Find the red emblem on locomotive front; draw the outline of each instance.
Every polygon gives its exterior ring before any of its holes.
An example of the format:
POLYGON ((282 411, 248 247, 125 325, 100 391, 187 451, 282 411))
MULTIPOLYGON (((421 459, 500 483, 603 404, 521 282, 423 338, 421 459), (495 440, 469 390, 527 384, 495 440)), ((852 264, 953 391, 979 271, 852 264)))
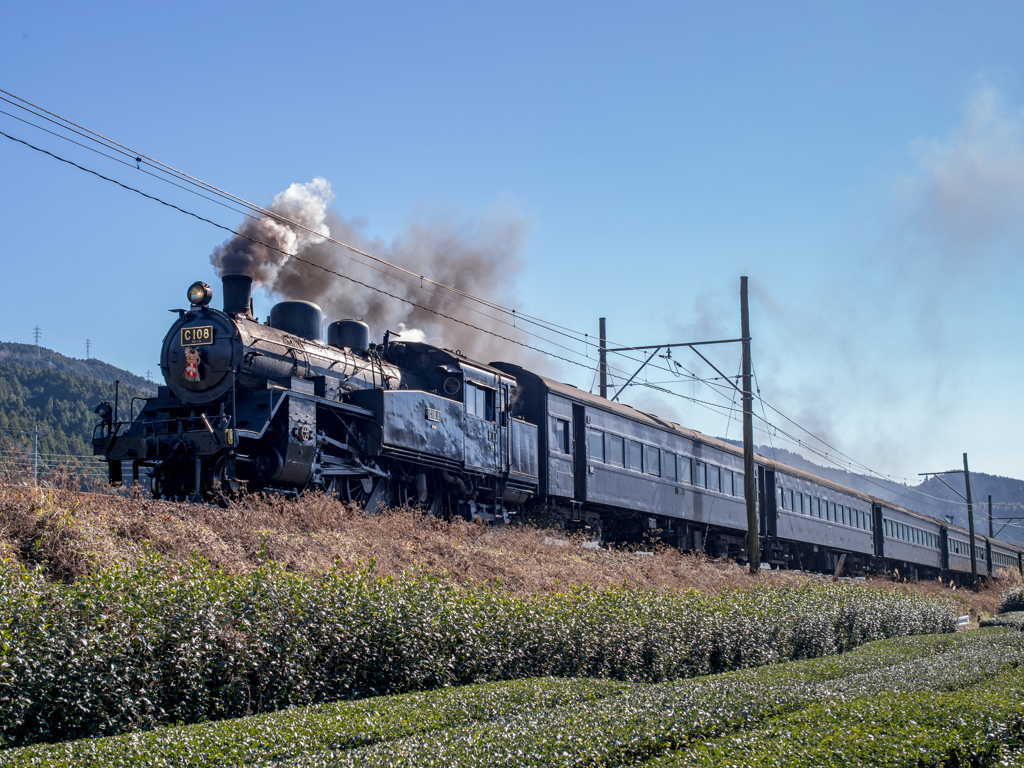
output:
POLYGON ((200 375, 198 367, 201 358, 199 353, 195 348, 189 347, 185 349, 186 364, 184 374, 184 378, 188 381, 197 383, 200 379, 200 375))

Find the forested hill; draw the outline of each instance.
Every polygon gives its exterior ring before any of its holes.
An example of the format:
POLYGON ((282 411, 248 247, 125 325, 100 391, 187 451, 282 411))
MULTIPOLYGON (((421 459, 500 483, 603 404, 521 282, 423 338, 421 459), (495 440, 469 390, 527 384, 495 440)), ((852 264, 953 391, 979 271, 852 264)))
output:
POLYGON ((97 418, 92 409, 102 401, 115 402, 115 380, 120 380, 120 415, 127 418, 132 396, 155 393, 155 385, 136 375, 98 360, 77 360, 40 347, 38 361, 34 345, 0 342, 0 447, 0 461, 5 462, 3 469, 11 469, 13 461, 23 464, 32 456, 32 431, 38 426, 40 463, 43 468, 57 464, 73 462, 76 458, 91 456, 91 437, 97 418))
POLYGON ((94 358, 86 360, 68 357, 43 347, 38 348, 33 345, 8 342, 0 342, 0 363, 8 364, 13 363, 27 367, 71 374, 78 377, 85 377, 112 384, 117 380, 121 381, 122 386, 130 386, 140 391, 147 390, 155 393, 156 385, 142 377, 94 358))

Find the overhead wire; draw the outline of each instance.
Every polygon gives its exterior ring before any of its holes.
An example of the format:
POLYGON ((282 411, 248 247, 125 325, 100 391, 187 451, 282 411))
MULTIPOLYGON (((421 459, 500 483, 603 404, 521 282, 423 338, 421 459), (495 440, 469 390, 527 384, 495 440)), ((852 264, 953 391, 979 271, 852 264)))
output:
MULTIPOLYGON (((539 338, 574 354, 579 352, 516 326, 516 320, 529 323, 583 343, 588 357, 590 347, 599 348, 587 334, 532 316, 434 280, 331 237, 199 179, 0 88, 10 99, 0 97, 5 102, 135 161, 135 169, 252 219, 267 217, 310 234, 400 273, 396 275, 358 260, 353 261, 414 286, 426 283, 512 317, 511 323, 446 296, 441 296, 444 300, 539 338), (157 174, 141 168, 143 163, 188 184, 258 213, 259 217, 157 174), (403 274, 416 281, 401 278, 403 274)), ((589 370, 591 366, 520 341, 441 312, 281 249, 92 170, 1 131, 4 136, 86 172, 228 232, 269 248, 285 256, 422 310, 516 345, 589 370)), ((767 407, 808 435, 847 460, 847 466, 856 467, 881 479, 891 479, 840 451, 808 430, 763 399, 758 392, 763 411, 767 407)), ((132 168, 132 163, 93 148, 5 111, 1 113, 132 168)), ((712 409, 723 409, 721 405, 667 390, 650 381, 640 381, 629 385, 644 386, 712 409)), ((678 368, 682 368, 693 382, 702 382, 724 397, 732 387, 723 390, 725 377, 700 378, 676 361, 670 361, 678 368)), ((805 442, 794 436, 787 436, 800 445, 836 464, 835 460, 825 452, 814 450, 805 442)), ((609 353, 621 355, 635 363, 640 361, 623 353, 637 348, 617 345, 621 348, 609 353)), ((778 430, 763 413, 759 418, 770 428, 765 432, 771 437, 773 429, 778 430)), ((678 374, 678 370, 654 364, 654 368, 678 374)), ((437 291, 424 289, 439 296, 437 291)), ((621 374, 627 371, 615 367, 621 374)))
MULTIPOLYGON (((415 280, 404 279, 360 261, 355 261, 408 284, 421 286, 425 282, 504 313, 512 318, 512 322, 486 314, 474 308, 446 297, 441 297, 472 311, 479 312, 494 321, 522 330, 515 323, 516 319, 525 320, 540 327, 568 337, 577 342, 582 341, 587 348, 599 348, 597 343, 590 341, 589 335, 518 311, 434 280, 328 236, 278 213, 264 208, 197 178, 102 135, 0 88, 0 93, 4 93, 17 101, 2 99, 8 103, 37 115, 56 125, 66 124, 73 127, 68 129, 79 135, 108 147, 128 157, 134 157, 139 171, 143 162, 211 192, 287 225, 299 229, 407 275, 415 280), (34 112, 23 105, 27 105, 38 112, 34 112)), ((636 362, 640 361, 625 355, 625 350, 634 349, 614 342, 621 349, 614 352, 636 362)), ((547 343, 556 345, 564 349, 569 349, 550 339, 541 338, 547 343)), ((254 219, 252 215, 238 210, 230 206, 225 207, 254 219)), ((173 186, 193 192, 179 184, 173 186)), ((199 195, 205 199, 218 203, 205 195, 199 195)), ((290 255, 279 249, 274 249, 286 255, 290 255)), ((164 178, 148 173, 156 178, 164 178)), ((429 292, 440 295, 435 291, 429 292)))
MULTIPOLYGON (((205 217, 93 170, 0 130, 0 135, 59 161, 156 202, 190 216, 225 231, 280 253, 305 264, 417 308, 480 332, 490 335, 510 343, 585 369, 590 370, 590 365, 523 342, 482 327, 377 287, 295 254, 290 254, 275 246, 205 217)), ((700 402, 693 398, 642 382, 645 386, 695 402, 700 402)), ((708 385, 715 389, 714 383, 708 385)))

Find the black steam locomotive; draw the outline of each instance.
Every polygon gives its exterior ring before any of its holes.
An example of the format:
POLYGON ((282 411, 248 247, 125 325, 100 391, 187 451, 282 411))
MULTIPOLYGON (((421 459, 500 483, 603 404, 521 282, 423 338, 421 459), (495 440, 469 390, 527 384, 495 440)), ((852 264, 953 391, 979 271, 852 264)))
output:
POLYGON ((94 452, 108 460, 111 482, 120 482, 126 461, 137 479, 141 467, 148 472, 154 497, 225 502, 243 483, 248 491, 293 493, 316 487, 372 509, 394 504, 418 506, 437 514, 506 519, 537 492, 537 427, 513 416, 514 378, 494 368, 425 344, 404 342, 385 336, 383 344, 371 344, 366 324, 346 319, 329 324, 326 343, 322 342, 322 310, 310 302, 288 301, 276 304, 263 325, 253 316, 250 276, 235 275, 223 277, 224 310, 211 308, 212 290, 202 282, 188 288, 189 310, 181 309, 163 342, 160 365, 166 383, 129 423, 115 422, 108 403, 96 409, 103 419, 93 438, 94 452))
MULTIPOLYGON (((200 282, 188 289, 189 310, 180 310, 163 343, 160 366, 166 383, 129 422, 119 421, 109 403, 100 404, 93 451, 107 460, 111 482, 121 482, 126 461, 135 480, 145 471, 154 497, 224 503, 244 485, 247 491, 295 493, 315 487, 373 510, 388 506, 414 506, 438 515, 508 521, 510 515, 542 503, 549 514, 590 529, 597 537, 637 541, 650 529, 680 548, 743 560, 747 557, 742 451, 735 446, 506 363, 483 364, 433 346, 384 335, 382 345, 370 343, 368 326, 352 319, 332 322, 322 343, 322 310, 309 302, 289 301, 276 304, 263 325, 253 316, 250 277, 236 275, 223 277, 224 310, 211 308, 212 290, 200 282)), ((971 571, 971 549, 981 574, 996 575, 1001 567, 1024 571, 1022 548, 1001 542, 969 532, 758 455, 755 461, 762 563, 830 572, 841 563, 848 573, 894 570, 913 577, 965 578, 971 571)))

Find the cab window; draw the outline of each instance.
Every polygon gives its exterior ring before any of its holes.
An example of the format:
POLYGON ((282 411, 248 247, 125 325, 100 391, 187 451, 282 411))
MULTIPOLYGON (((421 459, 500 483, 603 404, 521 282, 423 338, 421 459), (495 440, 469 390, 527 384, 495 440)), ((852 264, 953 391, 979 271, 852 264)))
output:
POLYGON ((465 396, 466 410, 467 414, 473 415, 488 421, 494 421, 494 409, 495 393, 491 390, 480 387, 470 382, 466 382, 465 391, 465 396))

